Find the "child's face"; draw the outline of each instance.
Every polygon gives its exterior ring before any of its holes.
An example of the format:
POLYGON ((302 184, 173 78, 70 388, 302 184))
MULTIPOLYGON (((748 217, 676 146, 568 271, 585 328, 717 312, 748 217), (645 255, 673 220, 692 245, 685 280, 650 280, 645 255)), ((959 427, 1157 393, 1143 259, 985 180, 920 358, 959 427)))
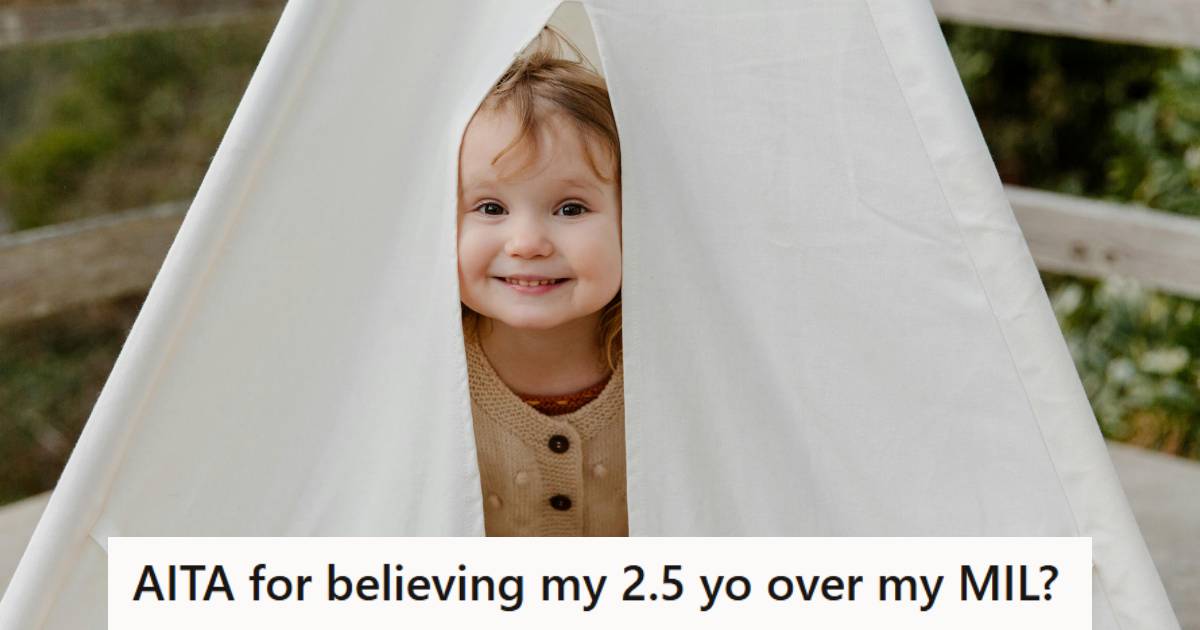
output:
MULTIPOLYGON (((505 111, 480 112, 473 118, 464 135, 460 159, 460 193, 458 215, 458 257, 461 300, 475 312, 517 328, 547 330, 597 313, 616 295, 621 285, 621 246, 619 197, 614 180, 606 183, 595 174, 585 158, 584 138, 568 123, 555 116, 543 124, 536 161, 531 164, 529 148, 524 144, 514 147, 492 166, 491 161, 515 138, 520 128, 514 116, 505 111), (554 280, 542 286, 520 286, 515 280, 554 280)), ((593 149, 599 167, 613 169, 603 161, 603 152, 593 149)))

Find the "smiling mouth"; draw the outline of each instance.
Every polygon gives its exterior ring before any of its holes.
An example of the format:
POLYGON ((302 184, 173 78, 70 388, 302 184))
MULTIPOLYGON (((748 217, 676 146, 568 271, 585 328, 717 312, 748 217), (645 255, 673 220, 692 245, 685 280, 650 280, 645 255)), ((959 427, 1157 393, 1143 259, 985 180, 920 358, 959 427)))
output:
POLYGON ((554 285, 564 283, 569 279, 567 278, 532 280, 528 280, 504 277, 494 277, 494 279, 502 281, 515 286, 532 287, 554 285))

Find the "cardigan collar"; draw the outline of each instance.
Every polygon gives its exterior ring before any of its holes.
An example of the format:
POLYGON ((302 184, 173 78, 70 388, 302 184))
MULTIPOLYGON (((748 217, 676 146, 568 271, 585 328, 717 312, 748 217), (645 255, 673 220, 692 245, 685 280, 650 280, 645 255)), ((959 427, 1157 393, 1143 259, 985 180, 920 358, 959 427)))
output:
POLYGON ((616 417, 618 408, 623 412, 623 359, 619 357, 616 368, 603 390, 597 397, 576 411, 552 416, 542 414, 526 403, 503 382, 495 371, 482 348, 477 332, 468 328, 464 330, 464 340, 468 363, 468 370, 472 399, 486 414, 519 433, 519 427, 527 427, 552 421, 559 421, 571 424, 584 440, 592 437, 606 426, 616 417))

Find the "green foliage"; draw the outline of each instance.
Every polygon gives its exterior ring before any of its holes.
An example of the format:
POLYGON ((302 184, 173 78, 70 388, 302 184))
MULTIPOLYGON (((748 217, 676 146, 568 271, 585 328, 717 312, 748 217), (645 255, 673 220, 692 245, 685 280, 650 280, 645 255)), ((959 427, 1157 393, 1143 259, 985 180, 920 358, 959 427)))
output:
POLYGON ((49 489, 54 485, 131 325, 141 303, 141 295, 122 300, 94 305, 59 314, 51 318, 0 331, 0 409, 4 412, 0 426, 0 505, 49 489))
MULTIPOLYGON (((1122 202, 1132 202, 1171 212, 1200 216, 1200 52, 1163 50, 1021 34, 970 27, 945 27, 949 45, 1002 178, 1011 183, 1122 202)), ((1155 292, 1120 277, 1095 282, 1043 273, 1043 278, 1082 380, 1103 431, 1109 436, 1200 459, 1200 302, 1155 292)))
POLYGON ((1158 69, 1172 63, 1172 51, 963 26, 945 26, 948 43, 1002 178, 1006 182, 1066 193, 1096 195, 1104 193, 1106 178, 1104 164, 1118 149, 1113 132, 1113 114, 1129 103, 1147 97, 1154 89, 1153 76, 1158 69))
POLYGON ((1148 291, 1129 279, 1114 278, 1098 282, 1059 277, 1046 278, 1053 306, 1103 432, 1113 437, 1200 459, 1200 309, 1194 301, 1148 291))
POLYGON ((27 63, 0 62, 0 93, 10 91, 1 101, 15 116, 0 121, 0 200, 18 230, 104 212, 186 197, 193 194, 265 44, 271 24, 260 22, 243 26, 141 33, 84 43, 57 45, 48 50, 16 53, 27 63), (49 87, 40 88, 31 78, 27 64, 46 69, 57 80, 49 87))
POLYGON ((64 196, 74 193, 89 169, 117 146, 122 128, 111 112, 94 94, 82 91, 72 91, 62 95, 54 105, 50 120, 35 136, 26 137, 16 145, 0 163, 0 171, 8 193, 9 214, 18 230, 42 224, 62 202, 64 196))
POLYGON ((1158 209, 1200 217, 1200 51, 1191 50, 1178 52, 1173 64, 1155 73, 1153 91, 1147 96, 1119 110, 1114 120, 1114 134, 1118 151, 1107 164, 1107 192, 1114 197, 1132 200, 1158 209))

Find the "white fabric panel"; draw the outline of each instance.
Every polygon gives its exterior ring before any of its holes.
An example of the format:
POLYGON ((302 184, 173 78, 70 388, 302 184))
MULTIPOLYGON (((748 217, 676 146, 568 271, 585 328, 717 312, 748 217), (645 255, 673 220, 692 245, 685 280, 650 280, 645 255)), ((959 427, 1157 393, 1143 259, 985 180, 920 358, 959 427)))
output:
POLYGON ((670 19, 596 11, 594 16, 623 134, 627 354, 630 441, 634 463, 651 468, 633 473, 633 520, 639 533, 803 535, 1073 535, 1077 531, 1000 330, 864 3, 806 3, 787 12, 708 7, 689 2, 661 9, 670 19), (727 27, 715 33, 712 24, 722 12, 727 27), (621 91, 622 80, 642 89, 621 91))
POLYGON ((592 14, 622 133, 626 278, 624 284, 631 535, 1085 535, 1096 537, 1095 628, 1156 628, 1177 625, 1112 471, 1082 389, 932 14, 924 2, 663 2, 631 12, 618 0, 595 0, 592 14))
MULTIPOLYGON (((1177 627, 1114 476, 1053 317, 932 16, 921 0, 689 1, 587 0, 622 135, 624 194, 626 389, 631 534, 638 535, 1088 535, 1096 538, 1096 629, 1177 627)), ((553 0, 400 2, 292 0, 0 608, 0 628, 103 627, 105 540, 112 535, 482 535, 483 527, 455 284, 454 187, 458 139, 483 94, 557 7, 553 0)))
POLYGON ((955 216, 1005 338, 1044 441, 1070 505, 1080 535, 1093 537, 1095 563, 1094 626, 1099 628, 1110 622, 1110 605, 1118 627, 1178 627, 1104 445, 1060 331, 994 169, 929 6, 918 3, 902 4, 868 0, 881 36, 951 208, 955 216))

